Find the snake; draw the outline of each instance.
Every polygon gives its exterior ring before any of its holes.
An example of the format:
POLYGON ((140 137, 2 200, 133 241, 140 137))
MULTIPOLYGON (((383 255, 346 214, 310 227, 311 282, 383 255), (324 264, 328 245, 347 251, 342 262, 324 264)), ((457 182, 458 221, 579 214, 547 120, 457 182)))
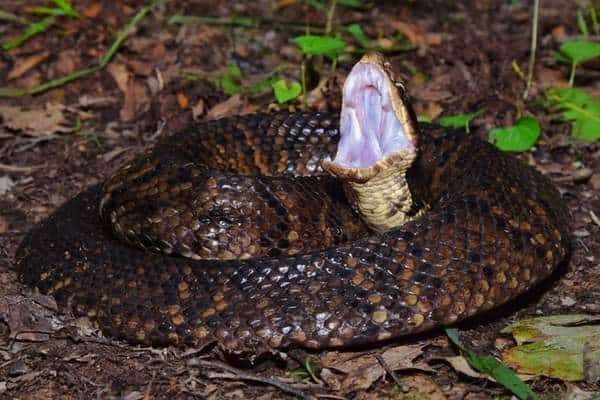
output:
POLYGON ((135 344, 159 346, 204 346, 215 343, 227 351, 258 353, 293 347, 320 349, 369 345, 453 324, 513 300, 552 275, 569 252, 569 213, 558 191, 547 177, 516 157, 498 150, 493 144, 460 130, 417 122, 402 82, 395 77, 391 63, 378 53, 370 52, 354 65, 343 86, 341 112, 283 111, 235 116, 209 121, 193 122, 163 137, 103 182, 83 190, 28 232, 17 251, 15 264, 19 279, 39 292, 54 296, 60 306, 93 321, 105 334, 135 344))

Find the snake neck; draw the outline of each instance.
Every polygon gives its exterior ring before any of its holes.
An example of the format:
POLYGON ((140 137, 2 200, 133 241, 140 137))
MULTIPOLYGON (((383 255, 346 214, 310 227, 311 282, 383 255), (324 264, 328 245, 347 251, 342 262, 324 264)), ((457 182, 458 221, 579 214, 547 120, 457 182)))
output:
POLYGON ((360 214, 363 220, 370 228, 379 233, 383 233, 395 229, 420 215, 424 210, 425 206, 418 210, 414 209, 416 204, 407 181, 407 171, 412 165, 415 158, 415 152, 407 151, 388 161, 386 168, 381 169, 368 179, 349 179, 344 182, 344 186, 347 196, 355 210, 360 214))

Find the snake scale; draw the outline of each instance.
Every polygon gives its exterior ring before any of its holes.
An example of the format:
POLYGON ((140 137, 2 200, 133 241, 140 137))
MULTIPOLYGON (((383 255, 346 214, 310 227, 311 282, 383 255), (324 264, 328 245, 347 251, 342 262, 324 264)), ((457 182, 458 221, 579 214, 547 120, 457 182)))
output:
POLYGON ((352 71, 344 87, 342 114, 314 112, 255 114, 193 124, 159 142, 102 184, 84 190, 31 230, 17 252, 17 270, 21 280, 71 307, 76 315, 89 316, 106 333, 136 344, 198 346, 217 341, 226 350, 256 352, 292 346, 312 348, 340 347, 380 341, 453 323, 507 302, 550 275, 569 250, 568 213, 552 183, 533 168, 473 136, 434 125, 415 123, 402 88, 389 72, 389 64, 376 54, 368 54, 352 71))

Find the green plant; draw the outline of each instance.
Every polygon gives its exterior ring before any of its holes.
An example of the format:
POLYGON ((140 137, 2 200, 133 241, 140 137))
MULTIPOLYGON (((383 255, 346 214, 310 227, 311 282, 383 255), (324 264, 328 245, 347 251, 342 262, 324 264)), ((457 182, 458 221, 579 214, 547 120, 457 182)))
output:
POLYGON ((474 112, 465 114, 460 114, 449 116, 441 117, 438 122, 441 126, 445 127, 460 128, 464 128, 467 133, 471 132, 470 131, 470 124, 471 120, 484 110, 479 110, 474 112))
POLYGON ((219 85, 224 92, 229 95, 240 94, 242 91, 241 85, 242 73, 239 67, 234 64, 230 64, 222 74, 213 79, 213 82, 219 85))
POLYGON ((540 134, 540 126, 538 120, 532 117, 521 117, 516 121, 515 125, 508 127, 494 128, 488 133, 488 137, 501 151, 518 152, 527 151, 536 144, 540 134))
POLYGON ((480 356, 471 350, 465 347, 460 341, 458 334, 458 330, 454 328, 449 328, 445 330, 448 337, 459 349, 470 365, 478 371, 491 376, 500 384, 510 391, 521 400, 534 400, 539 398, 513 371, 504 365, 498 360, 490 355, 480 356))
POLYGON ((598 20, 597 11, 593 3, 589 5, 588 12, 589 16, 591 25, 591 31, 587 24, 584 12, 578 10, 576 14, 577 18, 577 24, 581 34, 587 36, 591 34, 592 32, 597 35, 600 34, 600 26, 598 20))
MULTIPOLYGON (((359 0, 337 0, 337 4, 351 8, 358 9, 367 9, 372 5, 359 0)), ((324 10, 326 7, 325 1, 321 0, 303 0, 304 3, 320 11, 324 10)))
POLYGON ((291 81, 289 87, 285 79, 280 79, 273 82, 271 86, 278 102, 282 104, 289 101, 294 99, 299 96, 302 92, 302 86, 298 81, 294 80, 291 81))
POLYGON ((545 105, 553 112, 560 113, 563 119, 572 123, 572 134, 574 138, 580 140, 591 141, 600 139, 600 102, 587 92, 579 89, 571 88, 566 88, 562 89, 554 88, 546 91, 546 101, 545 105))
POLYGON ((560 62, 566 62, 571 64, 571 70, 569 80, 569 86, 573 86, 576 68, 579 63, 591 60, 600 56, 600 43, 584 40, 574 40, 563 43, 560 47, 560 54, 555 58, 560 62))
POLYGON ((310 358, 306 358, 302 366, 304 368, 300 368, 293 371, 289 372, 290 377, 301 381, 306 384, 310 384, 315 383, 320 381, 317 378, 313 367, 310 358))
POLYGON ((47 15, 42 20, 30 23, 25 31, 10 41, 2 45, 3 50, 9 50, 19 46, 34 36, 48 29, 55 21, 56 17, 62 17, 79 18, 79 15, 66 0, 52 0, 56 7, 43 7, 41 6, 31 9, 31 13, 43 15, 47 15))

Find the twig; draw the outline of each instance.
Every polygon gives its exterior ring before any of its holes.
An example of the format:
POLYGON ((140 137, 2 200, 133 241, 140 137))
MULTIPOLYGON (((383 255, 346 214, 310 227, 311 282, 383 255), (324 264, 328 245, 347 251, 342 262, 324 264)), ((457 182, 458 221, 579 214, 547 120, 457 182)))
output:
POLYGON ((0 162, 0 170, 5 172, 14 173, 28 173, 38 169, 44 168, 46 165, 44 164, 32 166, 21 166, 2 164, 0 162))
POLYGON ((405 391, 405 385, 400 381, 398 377, 385 361, 381 355, 377 354, 376 353, 375 357, 384 369, 388 375, 390 375, 393 380, 399 388, 403 391, 405 391))
POLYGON ((207 376, 211 379, 217 378, 218 379, 237 379, 258 382, 276 387, 284 392, 288 393, 303 399, 314 399, 314 396, 308 394, 290 385, 275 379, 262 377, 241 371, 228 365, 223 363, 200 360, 199 364, 206 367, 217 367, 229 372, 225 373, 207 373, 207 376))
MULTIPOLYGON (((167 25, 180 24, 191 24, 221 25, 245 28, 258 28, 266 26, 278 30, 282 30, 304 32, 306 29, 306 25, 277 20, 269 18, 240 16, 222 17, 199 16, 187 15, 173 15, 166 20, 167 25)), ((311 29, 318 33, 324 33, 326 28, 312 25, 311 29)))
POLYGON ((595 211, 590 210, 589 213, 591 218, 596 225, 600 226, 600 218, 593 212, 595 211))
POLYGON ((6 11, 0 10, 0 20, 2 20, 17 23, 24 25, 27 25, 31 23, 27 20, 27 19, 6 11))
POLYGON ((0 89, 0 97, 16 97, 26 95, 35 95, 84 77, 94 73, 104 68, 111 60, 121 45, 135 25, 159 4, 163 1, 161 0, 155 0, 147 6, 142 7, 138 13, 133 17, 117 35, 117 37, 105 55, 100 59, 96 65, 80 70, 74 72, 66 76, 49 81, 29 89, 11 88, 0 89))
POLYGON ((536 53, 537 47, 538 23, 539 15, 539 0, 534 0, 533 10, 532 27, 531 43, 529 64, 528 67, 528 74, 527 79, 526 88, 523 95, 523 99, 527 100, 532 83, 535 64, 536 53))

